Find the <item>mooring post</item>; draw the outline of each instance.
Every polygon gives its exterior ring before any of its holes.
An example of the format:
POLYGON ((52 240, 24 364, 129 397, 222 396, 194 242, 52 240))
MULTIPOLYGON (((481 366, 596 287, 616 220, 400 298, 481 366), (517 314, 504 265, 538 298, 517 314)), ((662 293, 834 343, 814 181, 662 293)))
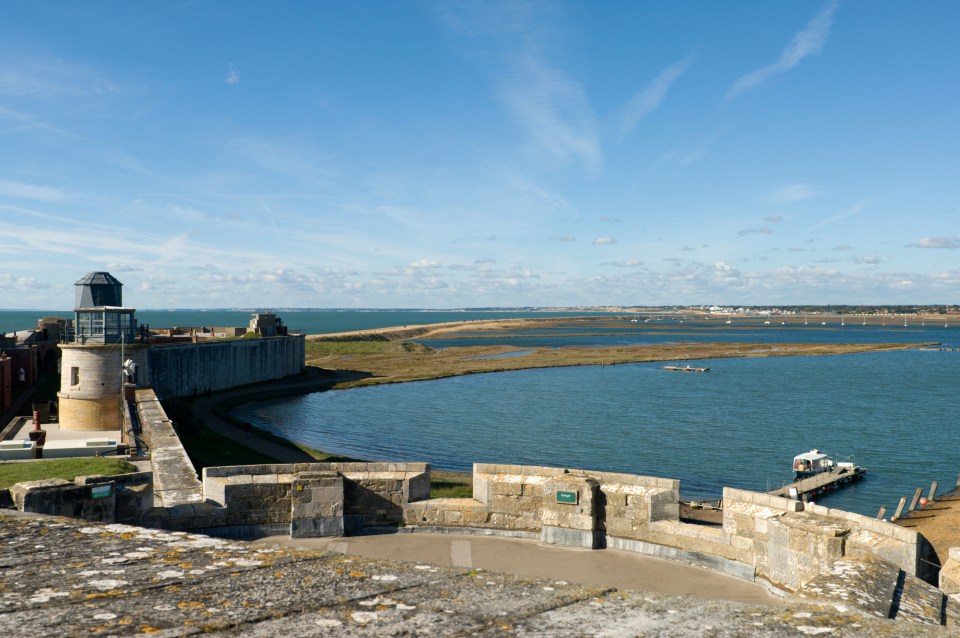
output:
POLYGON ((938 486, 938 481, 933 481, 928 495, 927 500, 931 502, 935 500, 936 493, 938 486))
POLYGON ((887 509, 885 506, 881 506, 877 516, 876 518, 879 520, 883 520, 884 517, 886 513, 887 509))
POLYGON ((917 488, 913 497, 909 509, 909 513, 915 510, 919 500, 922 494, 922 488, 917 488))
POLYGON ((899 519, 905 506, 907 501, 906 497, 901 497, 899 504, 894 515, 891 519, 891 522, 899 519))

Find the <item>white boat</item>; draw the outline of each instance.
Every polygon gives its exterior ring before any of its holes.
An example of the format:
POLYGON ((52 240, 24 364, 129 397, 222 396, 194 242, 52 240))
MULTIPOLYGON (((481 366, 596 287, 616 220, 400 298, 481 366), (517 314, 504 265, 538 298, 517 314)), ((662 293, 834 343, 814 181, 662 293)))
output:
POLYGON ((819 449, 814 449, 808 452, 794 456, 793 469, 797 478, 804 478, 825 472, 829 472, 836 467, 836 463, 828 455, 821 453, 819 449))

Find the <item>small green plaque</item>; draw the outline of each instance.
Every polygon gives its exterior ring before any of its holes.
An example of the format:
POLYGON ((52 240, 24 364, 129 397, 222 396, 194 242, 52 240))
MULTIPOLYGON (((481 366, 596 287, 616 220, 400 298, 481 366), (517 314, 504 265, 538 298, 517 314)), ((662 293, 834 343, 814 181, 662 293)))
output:
POLYGON ((559 491, 559 490, 555 492, 556 503, 567 504, 578 504, 578 491, 559 491))
POLYGON ((105 485, 99 485, 91 487, 91 498, 96 499, 109 498, 113 493, 113 487, 110 483, 105 485))

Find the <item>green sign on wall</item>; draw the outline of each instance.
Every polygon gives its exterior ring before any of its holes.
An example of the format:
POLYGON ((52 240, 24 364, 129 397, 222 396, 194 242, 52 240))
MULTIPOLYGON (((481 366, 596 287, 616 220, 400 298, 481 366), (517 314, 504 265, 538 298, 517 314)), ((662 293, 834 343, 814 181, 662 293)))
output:
POLYGON ((92 499, 108 498, 113 495, 113 487, 110 483, 106 485, 99 485, 91 487, 90 495, 92 499))
POLYGON ((574 491, 563 491, 557 490, 555 494, 556 503, 567 504, 578 504, 578 492, 574 491))

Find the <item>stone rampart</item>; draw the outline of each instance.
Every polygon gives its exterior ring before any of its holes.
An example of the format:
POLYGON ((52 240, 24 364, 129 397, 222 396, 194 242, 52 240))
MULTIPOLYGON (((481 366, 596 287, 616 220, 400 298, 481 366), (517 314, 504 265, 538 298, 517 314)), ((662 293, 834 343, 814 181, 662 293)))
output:
POLYGON ((152 477, 150 472, 140 472, 117 476, 83 476, 71 481, 60 479, 50 479, 18 483, 10 488, 9 492, 14 506, 18 510, 32 513, 62 516, 106 523, 139 523, 147 512, 153 507, 152 477))
POLYGON ((305 366, 305 339, 303 335, 288 336, 155 346, 147 350, 147 378, 138 377, 138 384, 151 386, 159 398, 164 399, 221 390, 284 377, 301 373, 305 366))
POLYGON ((475 464, 474 469, 474 499, 436 499, 407 504, 404 509, 406 525, 430 528, 477 528, 493 533, 538 535, 542 542, 585 547, 615 547, 703 565, 743 577, 759 576, 785 589, 797 590, 843 557, 873 557, 887 562, 911 575, 924 575, 920 560, 922 537, 902 527, 858 515, 770 495, 729 488, 724 489, 723 523, 718 527, 679 520, 679 481, 661 478, 545 467, 475 464))
POLYGON ((156 506, 171 509, 184 505, 202 503, 204 499, 201 484, 194 468, 175 430, 174 425, 167 416, 153 389, 137 389, 135 393, 136 408, 141 428, 141 436, 150 450, 150 458, 154 476, 154 490, 157 500, 156 506))
MULTIPOLYGON (((294 513, 304 505, 304 499, 298 496, 297 487, 302 492, 309 483, 297 483, 321 475, 333 479, 342 478, 342 506, 338 513, 328 514, 332 510, 324 510, 324 516, 341 516, 340 529, 347 534, 367 527, 396 526, 403 522, 405 504, 429 498, 429 465, 421 463, 300 463, 208 468, 203 470, 203 492, 207 504, 220 508, 224 516, 219 524, 198 526, 192 529, 219 528, 210 531, 243 536, 253 532, 286 533, 294 519, 303 520, 294 513)), ((323 490, 322 480, 310 487, 317 490, 323 490)))

